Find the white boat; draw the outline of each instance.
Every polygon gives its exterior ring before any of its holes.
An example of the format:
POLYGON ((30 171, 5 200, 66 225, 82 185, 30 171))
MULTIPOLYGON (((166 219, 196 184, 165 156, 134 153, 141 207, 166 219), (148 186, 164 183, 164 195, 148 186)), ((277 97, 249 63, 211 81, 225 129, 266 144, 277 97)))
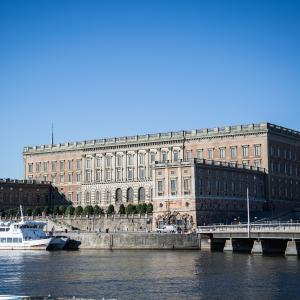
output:
POLYGON ((20 206, 21 214, 21 222, 0 222, 0 250, 46 250, 48 246, 53 239, 53 237, 48 237, 43 230, 43 228, 47 223, 36 221, 25 221, 23 217, 22 208, 20 206))

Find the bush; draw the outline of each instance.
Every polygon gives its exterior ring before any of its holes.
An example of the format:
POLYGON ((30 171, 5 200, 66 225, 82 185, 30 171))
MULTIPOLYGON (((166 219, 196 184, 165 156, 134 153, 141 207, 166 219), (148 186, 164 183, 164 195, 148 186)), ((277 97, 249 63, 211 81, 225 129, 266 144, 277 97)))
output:
POLYGON ((65 213, 67 215, 73 215, 75 210, 75 208, 71 205, 67 207, 65 213))
POLYGON ((147 207, 148 207, 146 203, 140 203, 142 204, 138 204, 136 208, 136 212, 141 214, 145 214, 147 211, 147 207))
POLYGON ((93 209, 94 213, 94 215, 100 215, 102 210, 98 205, 95 205, 93 209))
POLYGON ((26 208, 25 213, 26 216, 32 216, 32 209, 28 208, 26 208))
POLYGON ((59 213, 59 207, 58 206, 54 206, 53 213, 54 215, 58 215, 59 213))
POLYGON ((119 214, 124 215, 126 212, 124 204, 121 204, 119 208, 119 214))
POLYGON ((152 203, 150 203, 147 205, 147 209, 146 212, 148 213, 152 213, 153 211, 153 207, 152 203))
POLYGON ((108 207, 107 212, 107 214, 113 214, 115 210, 114 211, 114 207, 111 203, 108 207))
POLYGON ((32 215, 34 216, 38 216, 41 215, 41 209, 40 208, 36 208, 32 211, 32 215))
POLYGON ((47 216, 48 215, 50 214, 50 209, 47 205, 43 210, 43 214, 47 216))
POLYGON ((87 207, 86 205, 83 211, 83 214, 86 215, 93 215, 94 213, 93 207, 91 205, 87 205, 87 207))
POLYGON ((76 207, 75 210, 75 215, 77 216, 82 215, 83 211, 82 205, 81 207, 80 205, 76 207))
POLYGON ((66 210, 66 206, 62 205, 60 205, 59 208, 59 213, 60 215, 64 215, 66 210))
POLYGON ((131 204, 129 204, 126 208, 126 213, 129 214, 135 214, 136 212, 136 206, 131 204))

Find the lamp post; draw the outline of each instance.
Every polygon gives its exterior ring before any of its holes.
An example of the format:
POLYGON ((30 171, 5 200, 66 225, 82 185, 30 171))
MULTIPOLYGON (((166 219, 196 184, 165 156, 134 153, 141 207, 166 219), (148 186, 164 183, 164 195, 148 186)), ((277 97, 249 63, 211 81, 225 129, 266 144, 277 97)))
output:
POLYGON ((250 238, 250 211, 249 196, 249 190, 247 185, 247 222, 248 220, 247 224, 247 228, 248 238, 250 238))

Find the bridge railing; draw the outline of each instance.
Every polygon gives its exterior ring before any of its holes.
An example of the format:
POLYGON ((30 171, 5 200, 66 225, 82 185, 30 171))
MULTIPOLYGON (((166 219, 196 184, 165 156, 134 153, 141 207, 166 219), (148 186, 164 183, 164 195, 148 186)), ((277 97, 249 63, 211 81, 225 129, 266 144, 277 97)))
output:
MULTIPOLYGON (((250 231, 253 232, 300 232, 300 223, 296 222, 290 223, 292 222, 271 222, 273 223, 250 224, 250 231)), ((214 233, 239 232, 244 233, 248 231, 248 224, 246 223, 241 223, 243 224, 227 225, 220 225, 198 226, 197 229, 197 233, 214 233)))

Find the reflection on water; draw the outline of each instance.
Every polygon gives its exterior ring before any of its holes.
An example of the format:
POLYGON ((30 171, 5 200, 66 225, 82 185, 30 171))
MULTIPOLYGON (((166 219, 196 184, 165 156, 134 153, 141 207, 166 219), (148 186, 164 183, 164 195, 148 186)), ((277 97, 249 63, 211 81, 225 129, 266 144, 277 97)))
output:
POLYGON ((26 294, 36 296, 62 296, 67 297, 74 296, 81 297, 131 299, 205 299, 209 298, 220 299, 228 298, 235 299, 262 299, 297 298, 300 292, 300 287, 298 281, 300 275, 299 260, 295 258, 256 256, 242 254, 222 253, 214 253, 195 251, 118 251, 83 250, 76 252, 6 251, 0 251, 0 294, 26 294))

